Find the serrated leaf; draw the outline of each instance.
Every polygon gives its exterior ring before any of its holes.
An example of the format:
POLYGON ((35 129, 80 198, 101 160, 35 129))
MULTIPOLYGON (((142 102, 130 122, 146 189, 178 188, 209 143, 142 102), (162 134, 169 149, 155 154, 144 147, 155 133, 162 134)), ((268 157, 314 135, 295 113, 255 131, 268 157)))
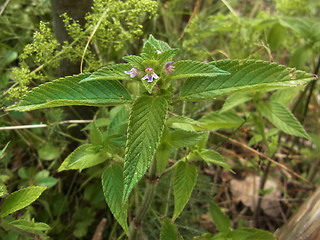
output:
POLYGON ((178 240, 178 232, 176 227, 169 219, 165 218, 162 223, 161 231, 160 236, 160 240, 178 240))
POLYGON ((157 51, 157 50, 153 44, 152 44, 148 41, 147 40, 144 44, 142 51, 141 56, 144 60, 156 59, 158 54, 157 51))
POLYGON ((150 34, 148 40, 145 42, 148 42, 154 46, 155 48, 156 49, 162 52, 163 51, 167 51, 165 50, 171 49, 169 45, 167 43, 160 40, 155 39, 153 36, 153 35, 150 34))
POLYGON ((168 49, 168 50, 161 52, 158 56, 158 63, 160 66, 164 66, 167 62, 172 61, 173 56, 178 52, 178 49, 168 49))
POLYGON ((68 156, 61 165, 58 170, 59 171, 72 170, 83 170, 83 169, 91 167, 101 163, 107 160, 107 156, 106 156, 98 151, 96 147, 91 144, 83 144, 77 148, 70 154, 68 156))
POLYGON ((87 74, 82 74, 74 76, 58 79, 52 82, 41 85, 39 87, 35 88, 27 93, 18 104, 8 107, 8 110, 21 111, 27 111, 44 108, 53 107, 75 105, 100 106, 107 106, 121 104, 129 102, 132 99, 127 91, 119 82, 114 80, 106 81, 93 81, 82 83, 78 83, 83 79, 90 75, 87 74))
POLYGON ((102 143, 102 134, 101 132, 97 127, 93 121, 93 126, 90 132, 90 140, 91 144, 92 144, 96 146, 101 145, 102 143))
POLYGON ((277 102, 273 102, 269 101, 270 102, 264 102, 256 106, 260 109, 259 110, 270 122, 280 130, 288 134, 309 139, 310 138, 309 136, 303 127, 300 123, 291 112, 290 110, 289 110, 284 106, 277 102))
POLYGON ((189 147, 194 145, 198 143, 198 141, 202 140, 203 136, 207 134, 203 132, 189 131, 187 131, 179 129, 174 129, 176 130, 172 130, 169 135, 169 141, 168 143, 174 148, 189 147))
POLYGON ((178 165, 174 174, 173 184, 174 206, 174 213, 172 218, 173 222, 180 214, 187 203, 191 195, 193 189, 195 185, 197 176, 197 168, 194 166, 181 161, 178 165))
POLYGON ((237 128, 241 126, 243 124, 244 120, 236 114, 231 112, 213 112, 207 115, 206 115, 199 120, 199 125, 208 129, 212 129, 231 128, 237 128))
POLYGON ((111 211, 115 218, 124 230, 128 236, 129 232, 127 222, 127 214, 128 204, 122 204, 123 192, 124 186, 124 182, 122 168, 117 164, 113 164, 107 168, 106 168, 102 176, 102 183, 105 199, 111 211))
POLYGON ((274 93, 272 95, 269 100, 275 102, 277 102, 285 106, 289 105, 297 95, 301 89, 301 88, 296 87, 298 88, 282 89, 280 89, 274 93))
POLYGON ((125 71, 127 71, 131 70, 132 67, 131 64, 127 64, 123 63, 121 64, 117 64, 104 67, 94 72, 85 78, 82 79, 80 83, 96 80, 131 80, 130 75, 125 73, 125 71))
POLYGON ((109 135, 120 134, 124 134, 126 133, 129 117, 129 111, 127 106, 125 105, 120 105, 122 106, 117 106, 111 110, 110 115, 111 117, 112 115, 112 119, 107 130, 107 134, 109 135))
POLYGON ((171 64, 171 65, 175 67, 173 72, 169 75, 171 79, 189 78, 192 77, 214 77, 218 75, 226 75, 229 73, 227 72, 222 70, 212 65, 205 63, 196 61, 186 60, 181 60, 183 61, 178 61, 171 64))
POLYGON ((150 94, 151 94, 154 87, 161 78, 160 76, 158 79, 153 79, 153 81, 151 82, 146 81, 148 80, 142 80, 141 78, 141 81, 143 85, 148 92, 150 94))
POLYGON ((134 55, 130 55, 123 57, 124 58, 122 59, 126 61, 135 67, 142 71, 144 70, 144 68, 142 64, 142 63, 144 59, 142 57, 134 55))
POLYGON ((231 225, 229 217, 222 212, 220 208, 215 202, 211 202, 209 208, 210 214, 219 232, 226 233, 230 232, 230 229, 231 225))
POLYGON ((213 65, 221 69, 230 73, 229 75, 221 75, 210 78, 197 77, 188 79, 184 84, 181 90, 181 98, 187 100, 192 100, 211 99, 219 96, 241 91, 254 90, 271 90, 286 87, 294 87, 316 79, 312 74, 310 74, 273 63, 255 60, 221 60, 223 61, 212 62, 213 65))
POLYGON ((25 207, 29 205, 37 199, 39 198, 43 191, 47 189, 47 187, 33 186, 31 187, 27 187, 14 192, 9 195, 4 201, 1 208, 1 217, 4 217, 25 207))
POLYGON ((199 154, 200 158, 201 158, 206 162, 209 164, 210 163, 212 163, 222 167, 226 169, 231 172, 233 172, 231 168, 221 155, 217 152, 213 150, 209 149, 202 149, 202 150, 195 152, 199 154))
POLYGON ((168 105, 167 100, 161 97, 142 96, 136 100, 132 107, 130 115, 128 131, 128 138, 126 146, 125 162, 124 167, 125 185, 124 189, 123 202, 126 202, 133 187, 145 173, 153 157, 157 148, 164 126, 168 105))

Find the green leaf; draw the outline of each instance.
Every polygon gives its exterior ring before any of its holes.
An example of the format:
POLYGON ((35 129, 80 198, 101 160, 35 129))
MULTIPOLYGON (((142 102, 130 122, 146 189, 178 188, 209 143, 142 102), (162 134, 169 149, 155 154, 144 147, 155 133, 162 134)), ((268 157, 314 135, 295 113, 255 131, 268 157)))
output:
POLYGON ((81 74, 74 76, 58 79, 52 82, 44 84, 27 93, 18 104, 8 107, 8 110, 21 111, 28 111, 42 108, 75 105, 100 106, 107 106, 121 104, 129 102, 132 99, 126 89, 117 81, 93 81, 82 83, 78 83, 83 79, 90 75, 86 74, 81 74))
POLYGON ((134 55, 130 55, 123 57, 123 59, 135 67, 142 71, 144 70, 144 68, 142 64, 142 63, 144 59, 142 57, 134 55))
POLYGON ((93 126, 90 132, 90 141, 92 144, 93 145, 98 146, 102 144, 102 134, 100 130, 99 130, 95 124, 93 124, 93 126))
POLYGON ((165 218, 162 223, 161 231, 160 236, 160 240, 177 240, 181 238, 178 238, 178 232, 176 227, 169 219, 165 218))
POLYGON ((169 144, 174 148, 189 147, 194 145, 198 143, 198 141, 202 140, 204 134, 205 135, 207 134, 203 132, 189 131, 187 131, 179 129, 174 129, 176 130, 172 130, 169 135, 169 144))
POLYGON ((220 112, 225 112, 241 104, 251 100, 253 98, 246 92, 238 92, 240 93, 235 93, 229 96, 228 97, 225 102, 220 112))
POLYGON ((168 49, 168 50, 161 52, 158 56, 158 63, 162 68, 167 62, 172 61, 173 56, 178 52, 178 49, 168 49))
POLYGON ((59 157, 60 155, 60 149, 57 147, 56 147, 49 143, 46 143, 45 145, 41 147, 38 151, 39 158, 43 160, 50 161, 55 159, 59 157))
POLYGON ((172 148, 167 144, 165 143, 161 143, 158 147, 157 151, 156 151, 157 169, 158 175, 161 175, 164 170, 165 170, 166 166, 167 166, 171 151, 172 148))
POLYGON ((237 128, 241 126, 244 122, 244 120, 236 114, 231 112, 213 112, 207 115, 206 115, 199 120, 199 125, 208 129, 212 129, 231 128, 237 128))
POLYGON ((25 207, 29 205, 37 199, 39 198, 43 191, 47 189, 47 187, 33 186, 31 187, 27 187, 14 192, 9 195, 4 201, 2 205, 1 212, 1 217, 4 217, 25 207))
POLYGON ((204 159, 203 160, 209 164, 210 163, 212 163, 222 167, 228 170, 228 171, 233 172, 231 168, 221 155, 217 152, 213 150, 209 149, 203 149, 199 151, 196 151, 197 154, 199 154, 200 158, 204 159))
POLYGON ((10 142, 10 140, 0 152, 0 160, 3 156, 3 155, 5 152, 10 142))
POLYGON ((48 175, 50 174, 48 170, 43 170, 41 171, 40 171, 35 175, 34 180, 35 184, 39 186, 47 186, 49 188, 53 187, 57 182, 59 180, 55 179, 57 178, 51 177, 48 175))
POLYGON ((144 60, 147 60, 156 59, 158 54, 157 51, 157 50, 153 44, 152 44, 148 41, 147 40, 144 44, 141 55, 144 60))
POLYGON ((129 114, 128 107, 125 105, 120 105, 122 106, 117 106, 113 108, 110 112, 110 117, 111 115, 112 119, 107 130, 107 134, 109 135, 120 134, 125 134, 127 129, 128 124, 129 114))
POLYGON ((227 72, 222 70, 212 65, 206 63, 194 61, 187 60, 183 60, 181 61, 175 62, 171 65, 175 67, 175 68, 173 72, 169 75, 171 79, 189 78, 192 77, 214 77, 218 75, 226 75, 229 73, 227 72))
POLYGON ((122 198, 124 186, 124 182, 122 168, 117 164, 113 164, 107 168, 106 168, 102 176, 102 183, 104 195, 107 203, 111 211, 115 218, 124 230, 128 236, 129 234, 127 222, 127 214, 128 204, 122 204, 122 198))
POLYGON ((9 223, 12 225, 17 228, 33 233, 38 233, 42 231, 47 231, 51 229, 50 226, 45 223, 41 222, 36 222, 23 220, 19 219, 20 220, 15 220, 9 223))
POLYGON ((296 87, 298 88, 280 89, 274 93, 272 95, 269 100, 275 102, 277 102, 285 106, 289 105, 298 94, 301 89, 301 88, 296 87))
POLYGON ((314 43, 318 41, 320 41, 320 24, 318 18, 310 18, 304 17, 306 18, 300 17, 282 17, 279 19, 279 23, 283 26, 291 29, 298 33, 304 38, 310 40, 314 43))
POLYGON ((178 165, 174 174, 173 184, 174 206, 174 213, 172 218, 173 222, 180 214, 187 203, 191 195, 193 189, 195 185, 197 176, 197 169, 194 165, 190 165, 185 162, 180 161, 178 165))
POLYGON ((131 80, 131 79, 130 75, 125 73, 125 71, 127 71, 131 70, 132 67, 131 64, 125 64, 121 63, 123 64, 117 64, 104 67, 94 72, 90 75, 82 79, 80 83, 81 83, 94 80, 131 80))
POLYGON ((59 171, 72 170, 83 170, 83 169, 91 167, 101 163, 107 160, 107 156, 106 156, 98 151, 96 147, 91 144, 83 144, 77 148, 70 154, 68 156, 61 165, 58 170, 59 171))
POLYGON ((168 105, 167 100, 161 97, 142 96, 134 102, 130 115, 128 131, 128 138, 126 146, 125 162, 124 167, 125 185, 124 189, 123 202, 126 202, 133 187, 145 173, 153 157, 157 148, 164 126, 168 105))
POLYGON ((258 108, 261 113, 275 126, 280 130, 288 134, 309 139, 310 138, 309 136, 303 127, 300 123, 291 112, 290 110, 289 110, 284 106, 277 102, 273 102, 269 101, 270 102, 264 102, 257 105, 258 108))
POLYGON ((219 96, 241 91, 254 90, 271 90, 284 87, 294 87, 316 79, 312 74, 310 74, 273 63, 255 60, 221 60, 223 61, 212 62, 211 64, 221 69, 230 73, 229 75, 221 75, 210 78, 198 77, 188 79, 184 84, 181 90, 181 98, 185 100, 194 100, 211 99, 219 96))
POLYGON ((215 202, 211 202, 209 208, 210 214, 219 232, 226 233, 230 232, 231 225, 230 220, 227 215, 226 215, 222 212, 220 208, 215 202))
POLYGON ((8 194, 8 192, 5 184, 1 181, 0 182, 0 198, 2 198, 8 194))
POLYGON ((167 43, 160 40, 155 39, 153 36, 153 35, 150 34, 148 40, 145 42, 147 42, 154 46, 154 48, 162 52, 167 50, 170 49, 171 49, 169 45, 167 43))

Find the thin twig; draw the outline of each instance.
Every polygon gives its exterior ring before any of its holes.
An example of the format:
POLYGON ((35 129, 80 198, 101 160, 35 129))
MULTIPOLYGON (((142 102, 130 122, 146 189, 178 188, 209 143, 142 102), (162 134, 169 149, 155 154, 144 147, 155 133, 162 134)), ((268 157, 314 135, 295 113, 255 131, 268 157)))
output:
POLYGON ((103 13, 99 19, 99 20, 95 26, 88 40, 84 49, 83 54, 81 59, 80 68, 80 73, 82 73, 84 57, 88 47, 93 37, 101 23, 102 20, 106 15, 109 10, 110 9, 106 9, 103 13))
MULTIPOLYGON (((39 128, 43 128, 51 126, 56 124, 35 124, 33 125, 26 125, 14 126, 10 126, 0 127, 0 131, 3 130, 15 130, 22 129, 39 128)), ((58 122, 57 124, 66 124, 83 123, 90 123, 94 120, 66 120, 64 121, 58 122)))
POLYGON ((209 131, 216 135, 226 139, 231 142, 244 148, 255 154, 264 158, 278 166, 284 169, 296 177, 311 185, 313 184, 308 181, 308 180, 296 173, 295 172, 284 165, 280 163, 277 162, 266 155, 240 142, 222 134, 218 133, 219 132, 209 131))
POLYGON ((195 6, 193 10, 193 12, 187 23, 187 24, 184 29, 182 33, 177 41, 180 41, 183 37, 185 33, 185 31, 188 27, 196 13, 198 8, 199 2, 199 0, 197 0, 195 4, 195 6))
POLYGON ((1 16, 8 4, 10 0, 6 0, 5 2, 0 9, 0 16, 1 16))

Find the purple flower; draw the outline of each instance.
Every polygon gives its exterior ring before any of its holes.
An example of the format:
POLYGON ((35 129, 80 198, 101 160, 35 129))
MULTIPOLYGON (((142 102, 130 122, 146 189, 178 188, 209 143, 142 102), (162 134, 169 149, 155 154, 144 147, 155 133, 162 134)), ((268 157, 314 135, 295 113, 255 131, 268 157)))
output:
POLYGON ((161 51, 160 50, 156 50, 157 52, 157 54, 161 54, 161 51))
POLYGON ((170 65, 173 63, 171 62, 167 62, 165 66, 165 70, 164 70, 166 74, 168 74, 174 71, 175 66, 170 65))
POLYGON ((125 73, 130 75, 131 78, 134 78, 136 76, 141 76, 141 71, 137 68, 132 65, 132 69, 129 71, 124 71, 125 73))
POLYGON ((157 74, 154 72, 153 68, 146 68, 145 71, 147 74, 141 79, 144 80, 148 79, 148 82, 152 82, 154 77, 154 79, 158 79, 159 78, 157 74))

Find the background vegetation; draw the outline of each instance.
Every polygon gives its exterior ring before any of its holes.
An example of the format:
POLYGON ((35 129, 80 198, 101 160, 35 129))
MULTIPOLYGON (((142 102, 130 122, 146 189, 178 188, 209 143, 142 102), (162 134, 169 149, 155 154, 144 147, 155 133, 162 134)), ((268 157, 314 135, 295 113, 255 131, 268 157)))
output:
MULTIPOLYGON (((208 62, 223 59, 251 59, 272 61, 318 75, 320 60, 320 40, 319 1, 313 0, 234 1, 200 0, 124 1, 94 0, 90 6, 89 1, 78 1, 79 6, 60 5, 64 1, 32 0, 1 1, 0 22, 0 62, 1 116, 0 147, 1 151, 0 170, 0 198, 21 188, 34 185, 48 187, 36 202, 8 217, 15 219, 47 223, 51 229, 44 227, 24 230, 18 227, 10 231, 0 223, 0 239, 24 239, 49 236, 53 239, 93 239, 94 234, 101 232, 104 239, 125 239, 124 235, 106 205, 100 181, 103 169, 99 165, 82 171, 57 171, 64 159, 79 145, 90 141, 91 122, 93 118, 99 128, 105 128, 118 110, 107 107, 98 108, 72 107, 46 109, 23 113, 4 111, 9 106, 30 89, 44 82, 68 75, 96 70, 102 66, 122 61, 122 56, 140 53, 143 41, 151 34, 179 50, 175 60, 190 59, 208 62), (33 128, 26 127, 34 124, 43 124, 33 128), (103 228, 96 227, 104 223, 106 218, 106 224, 103 228), (21 126, 14 130, 8 126, 21 126), (83 10, 78 12, 71 9, 83 10)), ((177 107, 174 111, 198 120, 205 114, 230 110, 235 115, 211 119, 212 128, 208 144, 212 148, 223 154, 236 174, 232 174, 218 166, 198 163, 200 171, 190 201, 176 222, 181 236, 187 239, 209 232, 218 232, 208 213, 208 203, 214 199, 231 219, 231 226, 237 228, 242 226, 255 227, 273 232, 283 225, 320 180, 319 169, 320 142, 319 123, 319 90, 317 82, 313 81, 306 86, 288 90, 279 90, 272 94, 261 91, 255 95, 241 94, 218 98, 212 101, 188 103, 177 107), (271 120, 272 116, 261 116, 261 102, 277 101, 291 110, 307 131, 313 141, 298 137, 291 133, 280 133, 279 127, 271 120), (266 196, 269 202, 254 201, 239 186, 246 184, 255 195, 266 196)), ((150 239, 158 239, 161 227, 161 218, 173 212, 172 194, 168 189, 170 178, 170 173, 161 179, 152 208, 143 224, 145 233, 150 239)), ((139 202, 144 186, 142 181, 135 192, 134 201, 139 202)), ((169 158, 172 163, 185 155, 185 148, 169 158)))

